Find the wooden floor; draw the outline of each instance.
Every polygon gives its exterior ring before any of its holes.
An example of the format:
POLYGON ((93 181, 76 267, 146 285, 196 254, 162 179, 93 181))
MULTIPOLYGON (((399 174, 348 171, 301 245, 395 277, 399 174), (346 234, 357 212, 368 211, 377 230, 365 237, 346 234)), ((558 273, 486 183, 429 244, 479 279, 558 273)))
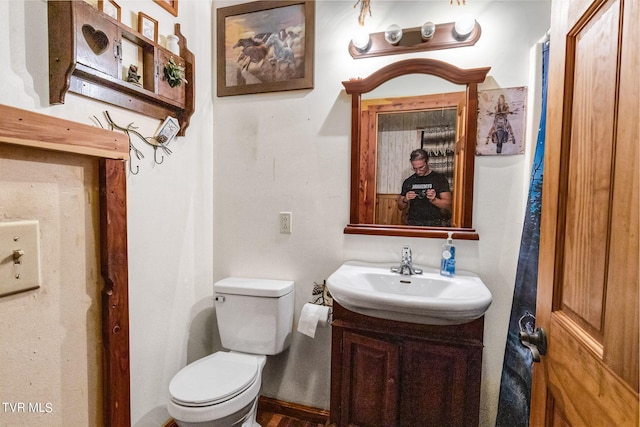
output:
POLYGON ((322 427, 329 426, 329 411, 295 403, 282 401, 264 396, 260 396, 258 401, 257 416, 257 422, 263 427, 322 427))
POLYGON ((257 418, 258 423, 263 427, 323 427, 326 425, 323 423, 317 423, 306 421, 301 420, 296 418, 274 413, 262 411, 259 411, 257 418))

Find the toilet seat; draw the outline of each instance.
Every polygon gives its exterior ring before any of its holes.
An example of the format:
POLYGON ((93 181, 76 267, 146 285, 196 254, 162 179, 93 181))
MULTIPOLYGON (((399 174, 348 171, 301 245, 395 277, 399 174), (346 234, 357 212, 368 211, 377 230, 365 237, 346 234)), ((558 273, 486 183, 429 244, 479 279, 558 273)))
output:
POLYGON ((169 389, 172 401, 178 405, 190 407, 204 407, 219 404, 235 397, 244 392, 254 384, 261 374, 261 368, 260 359, 254 355, 225 352, 218 352, 190 364, 177 373, 170 382, 169 389))

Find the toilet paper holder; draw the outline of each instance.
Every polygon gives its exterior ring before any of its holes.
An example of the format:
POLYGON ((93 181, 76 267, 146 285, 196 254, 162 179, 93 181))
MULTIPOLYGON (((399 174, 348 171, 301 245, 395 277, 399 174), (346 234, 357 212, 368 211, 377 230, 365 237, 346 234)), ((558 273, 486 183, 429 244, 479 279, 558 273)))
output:
POLYGON ((330 312, 332 313, 333 300, 329 292, 328 288, 326 284, 326 279, 321 284, 314 282, 314 286, 312 290, 312 296, 313 300, 311 301, 313 304, 326 306, 330 307, 330 312))
POLYGON ((297 329, 300 332, 314 339, 317 327, 327 327, 331 325, 333 313, 332 300, 326 286, 326 282, 324 280, 322 284, 315 283, 312 292, 312 301, 304 304, 301 313, 297 329))
POLYGON ((302 309, 298 323, 297 331, 301 333, 315 339, 316 330, 319 328, 326 328, 330 326, 332 321, 331 307, 310 303, 305 303, 302 309))

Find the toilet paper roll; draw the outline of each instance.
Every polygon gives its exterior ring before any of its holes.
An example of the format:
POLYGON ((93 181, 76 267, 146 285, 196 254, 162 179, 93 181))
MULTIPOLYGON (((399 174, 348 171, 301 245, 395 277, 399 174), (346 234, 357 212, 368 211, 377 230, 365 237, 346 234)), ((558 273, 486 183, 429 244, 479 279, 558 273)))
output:
POLYGON ((328 306, 316 305, 317 304, 306 303, 303 307, 298 324, 298 331, 312 338, 314 338, 317 327, 328 327, 330 320, 330 310, 328 306))

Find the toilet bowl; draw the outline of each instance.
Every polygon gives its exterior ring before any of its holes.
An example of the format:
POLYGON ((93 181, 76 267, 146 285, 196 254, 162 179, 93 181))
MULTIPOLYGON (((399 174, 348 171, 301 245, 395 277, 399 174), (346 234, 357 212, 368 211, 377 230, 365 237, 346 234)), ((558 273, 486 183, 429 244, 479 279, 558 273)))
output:
POLYGON ((260 427, 256 420, 258 395, 260 391, 262 370, 266 363, 267 355, 277 354, 288 348, 292 332, 294 297, 294 285, 292 281, 263 279, 227 278, 214 284, 215 307, 222 346, 231 351, 219 351, 196 361, 181 369, 172 379, 169 386, 170 399, 167 405, 168 412, 180 427, 260 427))
POLYGON ((256 407, 261 384, 261 373, 266 361, 266 356, 221 351, 201 359, 185 367, 174 376, 169 387, 171 399, 168 405, 169 413, 180 427, 225 427, 230 426, 259 427, 256 421, 256 407))

